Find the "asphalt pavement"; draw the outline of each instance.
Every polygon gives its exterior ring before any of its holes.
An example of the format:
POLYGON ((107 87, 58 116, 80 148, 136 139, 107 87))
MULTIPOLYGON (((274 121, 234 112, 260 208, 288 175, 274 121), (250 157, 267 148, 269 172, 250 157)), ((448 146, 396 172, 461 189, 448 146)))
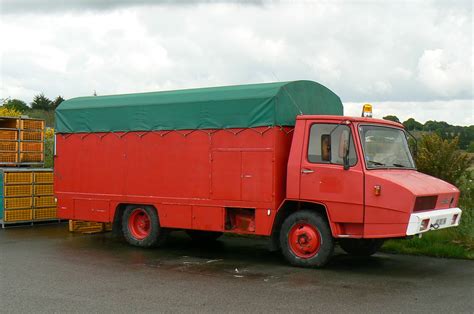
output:
POLYGON ((128 313, 145 312, 176 313, 192 312, 273 313, 277 312, 372 313, 412 312, 423 313, 474 313, 474 262, 470 261, 385 254, 380 253, 368 258, 357 258, 346 255, 338 250, 329 265, 323 269, 305 269, 288 266, 280 255, 267 251, 266 240, 226 236, 209 246, 198 246, 181 233, 176 233, 164 248, 148 250, 132 247, 110 233, 87 235, 69 233, 65 224, 0 230, 0 313, 101 312, 128 313))

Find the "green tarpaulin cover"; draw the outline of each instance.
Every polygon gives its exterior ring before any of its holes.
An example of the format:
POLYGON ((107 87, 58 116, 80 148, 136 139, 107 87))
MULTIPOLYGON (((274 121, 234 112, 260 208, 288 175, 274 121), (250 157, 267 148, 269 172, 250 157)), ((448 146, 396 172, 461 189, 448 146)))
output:
POLYGON ((297 114, 320 114, 343 115, 343 106, 338 96, 327 88, 315 82, 309 81, 286 82, 243 85, 158 92, 103 96, 81 97, 72 99, 62 102, 56 110, 56 132, 63 133, 137 131, 199 129, 244 128, 263 126, 294 126, 297 114))

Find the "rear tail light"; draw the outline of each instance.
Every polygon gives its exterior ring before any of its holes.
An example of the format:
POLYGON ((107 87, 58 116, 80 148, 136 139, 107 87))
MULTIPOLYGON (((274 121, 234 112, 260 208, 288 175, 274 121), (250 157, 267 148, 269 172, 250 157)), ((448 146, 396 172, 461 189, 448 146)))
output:
POLYGON ((451 225, 454 225, 455 224, 457 220, 459 215, 458 214, 454 214, 456 215, 453 215, 451 223, 451 225))
POLYGON ((420 230, 418 231, 423 231, 427 229, 428 228, 430 219, 429 218, 427 219, 422 220, 420 227, 420 230))

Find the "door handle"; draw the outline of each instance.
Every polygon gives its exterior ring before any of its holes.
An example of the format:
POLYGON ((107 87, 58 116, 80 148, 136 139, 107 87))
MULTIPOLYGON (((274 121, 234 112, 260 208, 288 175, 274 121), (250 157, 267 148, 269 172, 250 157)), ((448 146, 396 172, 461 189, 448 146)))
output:
POLYGON ((314 170, 309 169, 305 169, 305 168, 301 170, 302 175, 303 174, 307 174, 314 173, 314 170))

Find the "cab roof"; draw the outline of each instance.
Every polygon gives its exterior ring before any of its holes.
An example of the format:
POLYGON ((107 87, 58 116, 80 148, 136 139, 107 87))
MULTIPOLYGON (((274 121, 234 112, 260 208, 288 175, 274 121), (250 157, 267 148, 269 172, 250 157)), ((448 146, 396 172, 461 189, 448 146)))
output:
POLYGON ((296 120, 325 120, 346 121, 350 121, 355 123, 378 124, 382 124, 395 127, 404 128, 404 127, 401 123, 395 122, 388 120, 374 118, 360 117, 341 116, 333 115, 299 115, 296 120))

